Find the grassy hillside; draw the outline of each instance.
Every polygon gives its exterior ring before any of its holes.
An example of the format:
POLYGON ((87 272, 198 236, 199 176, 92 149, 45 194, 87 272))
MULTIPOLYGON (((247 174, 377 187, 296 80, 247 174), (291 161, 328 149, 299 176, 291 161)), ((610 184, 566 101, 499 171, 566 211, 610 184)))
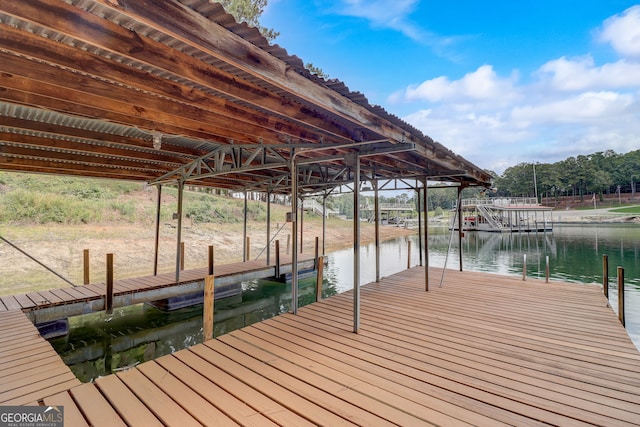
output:
MULTIPOLYGON (((82 283, 83 249, 90 249, 91 282, 103 282, 105 278, 105 258, 108 253, 114 254, 116 279, 153 274, 157 189, 137 183, 38 175, 0 173, 0 235, 7 239, 75 284, 82 283)), ((244 200, 186 190, 183 205, 184 215, 182 240, 185 244, 185 268, 207 266, 208 245, 214 245, 217 263, 242 261, 244 200)), ((44 289, 67 287, 68 284, 5 243, 0 241, 0 295, 20 293, 44 289)), ((177 208, 177 190, 163 186, 159 246, 159 272, 174 271, 177 245, 177 221, 172 217, 177 208)), ((266 203, 248 201, 248 235, 251 240, 251 258, 265 258, 266 234, 266 203)), ((352 222, 331 218, 327 223, 327 246, 330 250, 352 245, 352 222)), ((271 236, 280 240, 284 252, 290 229, 284 222, 290 207, 271 204, 271 236)), ((304 215, 304 251, 313 253, 315 236, 322 237, 322 218, 309 214, 304 215)), ((382 239, 408 234, 414 231, 391 227, 382 227, 382 239)), ((362 222, 362 241, 373 241, 373 225, 362 222)))

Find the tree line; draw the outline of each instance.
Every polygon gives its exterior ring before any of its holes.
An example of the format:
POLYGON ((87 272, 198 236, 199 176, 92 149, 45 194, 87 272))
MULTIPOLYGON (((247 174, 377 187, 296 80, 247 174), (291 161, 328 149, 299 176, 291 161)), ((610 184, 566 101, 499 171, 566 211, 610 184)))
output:
POLYGON ((544 197, 556 199, 563 196, 579 197, 582 202, 585 196, 595 194, 602 196, 606 194, 627 193, 633 196, 640 186, 640 150, 633 151, 625 154, 619 154, 612 150, 572 157, 553 163, 523 163, 507 168, 501 176, 489 171, 494 177, 494 186, 497 190, 495 195, 502 196, 518 197, 525 196, 532 197, 537 196, 540 201, 544 197))

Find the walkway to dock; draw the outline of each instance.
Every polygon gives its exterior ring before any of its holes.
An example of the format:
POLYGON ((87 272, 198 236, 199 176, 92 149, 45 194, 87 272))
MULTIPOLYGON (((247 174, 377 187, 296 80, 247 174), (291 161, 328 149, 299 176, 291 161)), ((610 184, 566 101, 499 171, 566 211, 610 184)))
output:
MULTIPOLYGON (((105 282, 81 286, 71 287, 0 297, 0 313, 4 311, 19 310, 25 311, 35 324, 97 311, 104 310, 106 289, 105 282)), ((175 272, 118 280, 114 281, 113 307, 119 307, 200 292, 204 289, 204 277, 209 273, 205 267, 181 271, 179 281, 175 281, 175 272)), ((275 275, 275 264, 266 265, 264 260, 215 265, 216 288, 255 279, 271 277, 275 275)), ((314 255, 298 255, 299 268, 308 268, 314 264, 314 255)), ((291 273, 291 256, 282 256, 280 274, 291 273)))
POLYGON ((432 285, 430 292, 423 292, 423 268, 417 267, 362 287, 361 333, 352 332, 352 300, 350 291, 300 309, 298 315, 285 314, 141 365, 46 397, 42 395, 42 405, 64 405, 68 425, 223 425, 444 425, 580 425, 623 426, 637 425, 640 418, 640 356, 597 286, 531 280, 482 273, 449 271, 443 288, 437 286, 441 270, 431 269, 432 285))

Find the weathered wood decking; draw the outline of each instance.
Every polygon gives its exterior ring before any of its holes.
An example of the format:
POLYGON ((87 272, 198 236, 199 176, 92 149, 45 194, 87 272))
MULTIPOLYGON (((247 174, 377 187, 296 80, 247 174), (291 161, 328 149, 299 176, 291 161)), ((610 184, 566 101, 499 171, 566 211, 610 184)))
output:
MULTIPOLYGON (((39 323, 97 311, 104 310, 106 286, 103 282, 87 285, 5 296, 0 296, 0 311, 21 310, 25 311, 33 322, 39 323)), ((203 291, 204 287, 203 281, 208 272, 206 267, 181 271, 179 281, 175 281, 175 272, 114 281, 114 307, 124 306, 203 291)), ((275 264, 266 265, 264 260, 215 265, 216 287, 264 277, 275 276, 275 264)), ((299 258, 299 268, 308 268, 313 264, 314 256, 302 254, 299 258)), ((283 256, 281 262, 281 273, 289 273, 291 269, 291 256, 283 256)))
POLYGON ((81 383, 64 363, 49 343, 40 336, 37 329, 20 310, 0 313, 0 405, 21 405, 33 403, 45 396, 64 391, 81 383))
POLYGON ((597 287, 556 282, 552 283, 479 273, 448 271, 444 288, 437 288, 438 270, 433 268, 431 292, 423 292, 423 268, 415 268, 362 287, 362 318, 360 334, 352 334, 352 300, 349 292, 300 309, 298 315, 285 314, 122 372, 45 397, 42 404, 64 406, 69 425, 262 425, 501 425, 637 425, 640 420, 640 356, 597 287))

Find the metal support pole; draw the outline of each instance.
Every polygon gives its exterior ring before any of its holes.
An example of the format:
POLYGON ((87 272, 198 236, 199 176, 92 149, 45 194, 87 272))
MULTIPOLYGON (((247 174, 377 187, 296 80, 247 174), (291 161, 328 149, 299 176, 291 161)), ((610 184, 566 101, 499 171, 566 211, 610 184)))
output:
POLYGON ((354 333, 358 333, 360 326, 360 193, 360 159, 356 154, 353 168, 354 174, 354 198, 353 202, 354 206, 353 218, 354 224, 354 299, 354 322, 353 329, 354 333))
POLYGON ((545 273, 546 283, 549 283, 550 271, 549 261, 549 257, 547 254, 546 258, 545 269, 545 273))
POLYGON ((275 264, 276 262, 275 269, 275 277, 278 278, 280 277, 280 244, 279 240, 275 240, 275 264))
POLYGON ((526 281, 527 277, 527 255, 525 254, 523 254, 523 263, 522 280, 525 281, 526 281))
POLYGON ((248 261, 247 256, 247 227, 248 205, 248 195, 246 189, 244 192, 244 206, 243 233, 243 262, 244 262, 248 261))
POLYGON ((423 196, 424 204, 423 208, 424 210, 424 241, 425 263, 425 291, 429 291, 429 254, 428 235, 429 237, 428 228, 428 196, 427 183, 427 179, 425 176, 424 181, 424 198, 423 196))
POLYGON ((618 296, 618 316, 621 323, 625 328, 625 297, 624 272, 624 268, 619 266, 617 269, 618 296))
POLYGON ((418 244, 419 262, 419 266, 423 266, 422 239, 422 220, 421 197, 421 191, 418 187, 416 179, 416 190, 417 200, 418 222, 418 244))
POLYGON ((320 301, 322 300, 323 278, 323 274, 324 262, 325 256, 321 256, 317 258, 317 262, 318 268, 317 266, 316 289, 316 302, 320 301))
POLYGON ((463 256, 462 242, 462 238, 464 235, 463 228, 462 209, 462 205, 461 200, 462 202, 461 194, 463 189, 461 185, 458 189, 458 208, 457 206, 458 214, 458 232, 459 254, 459 271, 463 272, 463 261, 462 254, 463 256))
POLYGON ((372 183, 374 190, 374 203, 375 231, 375 248, 376 270, 376 282, 379 282, 381 274, 380 273, 381 268, 380 255, 380 214, 379 191, 379 185, 378 181, 373 181, 372 183))
POLYGON ((297 248, 298 242, 298 228, 297 224, 298 212, 298 184, 297 167, 294 160, 291 160, 291 167, 292 191, 291 199, 292 201, 292 251, 292 265, 291 270, 292 276, 291 293, 292 291, 291 310, 293 314, 297 314, 298 308, 298 252, 297 248))
POLYGON ((270 265, 270 254, 271 232, 271 192, 267 192, 267 210, 266 214, 267 220, 266 246, 266 265, 270 265))
POLYGON ((604 254, 606 255, 603 255, 603 288, 604 294, 608 301, 609 295, 609 276, 608 255, 604 254))
POLYGON ((326 207, 326 200, 328 195, 325 193, 323 196, 323 203, 322 210, 323 214, 322 227, 322 254, 324 257, 326 250, 326 220, 327 216, 326 207))
POLYGON ((181 251, 181 241, 182 227, 183 205, 183 199, 184 181, 179 179, 178 184, 178 207, 177 218, 178 222, 177 229, 177 235, 176 258, 176 262, 175 281, 178 282, 180 278, 180 273, 181 259, 180 255, 181 251))
POLYGON ((407 245, 407 269, 410 269, 411 267, 411 240, 408 240, 407 245))
POLYGON ((303 237, 304 233, 304 199, 300 198, 301 209, 300 212, 300 253, 303 253, 304 247, 303 237))
POLYGON ((158 266, 159 250, 159 237, 161 214, 161 202, 162 186, 160 183, 157 187, 157 206, 156 213, 155 236, 155 240, 154 263, 154 276, 157 275, 158 266))

